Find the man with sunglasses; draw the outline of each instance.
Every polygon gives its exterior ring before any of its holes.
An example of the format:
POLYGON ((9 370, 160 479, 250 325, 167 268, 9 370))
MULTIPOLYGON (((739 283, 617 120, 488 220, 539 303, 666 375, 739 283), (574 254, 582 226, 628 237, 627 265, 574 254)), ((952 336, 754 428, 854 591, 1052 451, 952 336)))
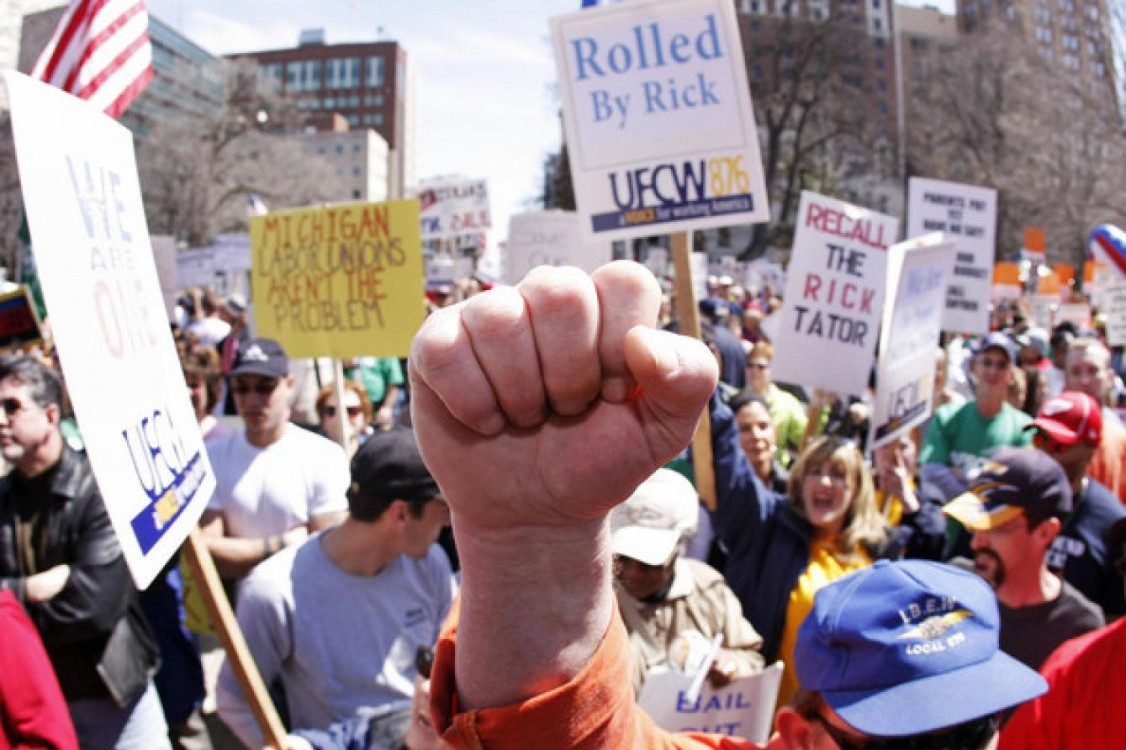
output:
POLYGON ((200 524, 219 572, 228 579, 243 579, 252 568, 281 549, 304 540, 312 532, 341 521, 347 509, 345 495, 348 485, 347 458, 339 445, 289 422, 293 380, 285 350, 272 339, 251 339, 240 344, 227 383, 245 428, 206 443, 217 486, 200 524))
POLYGON ((1034 432, 1034 444, 1054 459, 1065 472, 1073 494, 1073 507, 1048 553, 1048 568, 1061 575, 1091 601, 1099 605, 1107 616, 1126 613, 1122 576, 1104 539, 1108 530, 1118 520, 1126 517, 1126 508, 1107 487, 1090 476, 1088 469, 1101 440, 1103 425, 1101 410, 1097 402, 1088 394, 1076 391, 1065 391, 1044 403, 1030 427, 1034 432))
POLYGON ((13 468, 0 482, 0 588, 11 589, 36 624, 68 705, 77 735, 86 747, 144 750, 151 748, 170 748, 164 714, 152 678, 158 664, 158 650, 86 456, 67 445, 58 427, 62 416, 63 386, 59 373, 30 356, 0 357, 0 452, 13 468))
POLYGON ((954 562, 977 572, 995 589, 1001 613, 1001 648, 1033 669, 1038 669, 1050 653, 1064 641, 1103 626, 1106 621, 1100 608, 1048 569, 1048 553, 1072 509, 1072 490, 1062 467, 1044 452, 1033 448, 1000 448, 991 456, 969 491, 947 504, 943 512, 961 522, 972 534, 973 562, 959 558, 954 562))
MULTIPOLYGON (((624 261, 604 266, 591 276, 570 268, 535 269, 516 287, 502 287, 431 315, 416 336, 410 360, 414 421, 422 453, 450 505, 463 571, 459 616, 439 641, 432 679, 432 712, 445 740, 456 748, 660 748, 752 750, 753 744, 734 737, 664 734, 636 707, 630 683, 627 635, 614 603, 609 512, 658 467, 684 449, 717 382, 717 364, 702 343, 655 329, 661 290, 647 269, 624 261)), ((975 748, 992 738, 991 716, 1044 690, 1039 677, 997 651, 997 603, 986 585, 971 575, 931 562, 878 563, 823 588, 798 638, 797 665, 802 683, 817 692, 799 709, 783 709, 770 748, 796 748, 885 747, 975 748)))

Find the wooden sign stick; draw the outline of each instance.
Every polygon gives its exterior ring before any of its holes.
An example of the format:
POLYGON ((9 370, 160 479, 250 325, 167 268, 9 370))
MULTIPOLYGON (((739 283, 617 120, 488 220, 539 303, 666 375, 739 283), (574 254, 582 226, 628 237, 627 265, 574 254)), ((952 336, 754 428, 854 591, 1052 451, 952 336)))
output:
POLYGON ((287 734, 248 649, 202 534, 198 528, 193 528, 182 548, 199 587, 213 624, 237 679, 265 739, 266 744, 276 750, 285 750, 284 740, 287 734))
MULTIPOLYGON (((688 232, 676 232, 669 235, 675 271, 675 303, 681 334, 691 336, 699 340, 701 335, 697 303, 692 280, 688 232)), ((701 414, 692 442, 693 452, 693 467, 698 495, 703 499, 710 512, 716 509, 716 494, 709 410, 705 408, 701 414)))

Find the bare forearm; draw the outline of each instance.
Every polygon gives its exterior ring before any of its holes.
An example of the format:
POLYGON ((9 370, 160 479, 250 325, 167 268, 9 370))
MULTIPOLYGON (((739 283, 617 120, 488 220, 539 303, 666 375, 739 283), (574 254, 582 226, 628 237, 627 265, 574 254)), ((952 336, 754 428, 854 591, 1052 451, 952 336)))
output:
POLYGON ((610 622, 613 604, 608 533, 602 521, 575 528, 518 529, 480 534, 459 526, 455 517, 454 528, 462 564, 462 582, 456 658, 457 689, 464 710, 502 706, 543 693, 568 682, 582 670, 596 650, 610 622))
POLYGON ((258 564, 287 545, 285 536, 280 535, 272 535, 261 538, 245 538, 208 536, 206 540, 209 551, 221 576, 233 579, 242 579, 258 564))

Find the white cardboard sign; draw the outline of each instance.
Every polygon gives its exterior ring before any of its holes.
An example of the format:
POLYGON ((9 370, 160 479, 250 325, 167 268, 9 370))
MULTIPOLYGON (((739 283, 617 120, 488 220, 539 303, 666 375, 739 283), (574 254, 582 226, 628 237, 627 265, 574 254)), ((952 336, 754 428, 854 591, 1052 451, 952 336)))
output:
POLYGON ((508 238, 504 253, 502 277, 505 283, 516 285, 534 267, 542 265, 559 266, 563 265, 574 266, 588 272, 592 272, 612 259, 612 247, 608 241, 588 238, 582 232, 578 215, 574 212, 556 211, 540 211, 513 215, 509 221, 508 238))
POLYGON ((99 489, 134 580, 140 589, 146 587, 180 546, 206 506, 216 483, 186 390, 167 320, 144 214, 130 132, 85 102, 21 74, 6 73, 12 111, 14 138, 36 263, 68 388, 99 489))
POLYGON ((421 237, 422 241, 451 238, 462 235, 478 234, 492 227, 487 180, 454 180, 432 182, 419 187, 416 194, 420 204, 421 237))
POLYGON ((1118 283, 1105 287, 1103 294, 1103 309, 1106 315, 1106 325, 1107 341, 1110 346, 1126 345, 1126 284, 1118 283))
POLYGON ((573 183, 584 233, 609 239, 622 239, 768 220, 769 211, 744 56, 733 5, 729 0, 639 0, 629 3, 604 6, 554 18, 551 25, 573 183))
POLYGON ((697 699, 689 700, 688 695, 693 679, 691 675, 675 671, 650 674, 643 685, 638 703, 660 728, 673 732, 702 732, 741 737, 756 743, 765 743, 769 736, 783 668, 782 662, 776 662, 759 674, 737 679, 723 688, 714 689, 705 681, 697 699))
POLYGON ((858 395, 865 393, 875 353, 878 330, 885 297, 885 270, 888 246, 898 239, 898 219, 807 191, 802 193, 797 226, 777 336, 772 338, 775 349, 772 369, 775 380, 823 388, 839 393, 858 395))
POLYGON ((869 449, 894 441, 901 434, 924 421, 933 411, 935 360, 944 313, 948 278, 952 272, 956 250, 954 241, 945 239, 941 232, 893 245, 888 251, 887 296, 889 303, 884 307, 878 361, 877 387, 872 412, 869 449))
POLYGON ((909 180, 908 215, 906 237, 916 237, 935 232, 942 232, 956 243, 956 259, 953 273, 949 280, 943 329, 947 331, 976 334, 987 333, 989 326, 989 304, 992 288, 992 272, 995 256, 997 194, 993 189, 914 177, 909 180))

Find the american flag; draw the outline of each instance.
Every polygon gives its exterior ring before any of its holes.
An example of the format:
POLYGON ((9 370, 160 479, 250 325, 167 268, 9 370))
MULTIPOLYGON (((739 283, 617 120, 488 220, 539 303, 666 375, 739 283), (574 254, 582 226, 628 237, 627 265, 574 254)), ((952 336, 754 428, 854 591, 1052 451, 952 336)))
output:
POLYGON ((52 38, 36 62, 32 76, 89 101, 115 120, 124 112, 152 78, 152 49, 149 33, 149 19, 143 0, 73 0, 63 16, 52 38))

